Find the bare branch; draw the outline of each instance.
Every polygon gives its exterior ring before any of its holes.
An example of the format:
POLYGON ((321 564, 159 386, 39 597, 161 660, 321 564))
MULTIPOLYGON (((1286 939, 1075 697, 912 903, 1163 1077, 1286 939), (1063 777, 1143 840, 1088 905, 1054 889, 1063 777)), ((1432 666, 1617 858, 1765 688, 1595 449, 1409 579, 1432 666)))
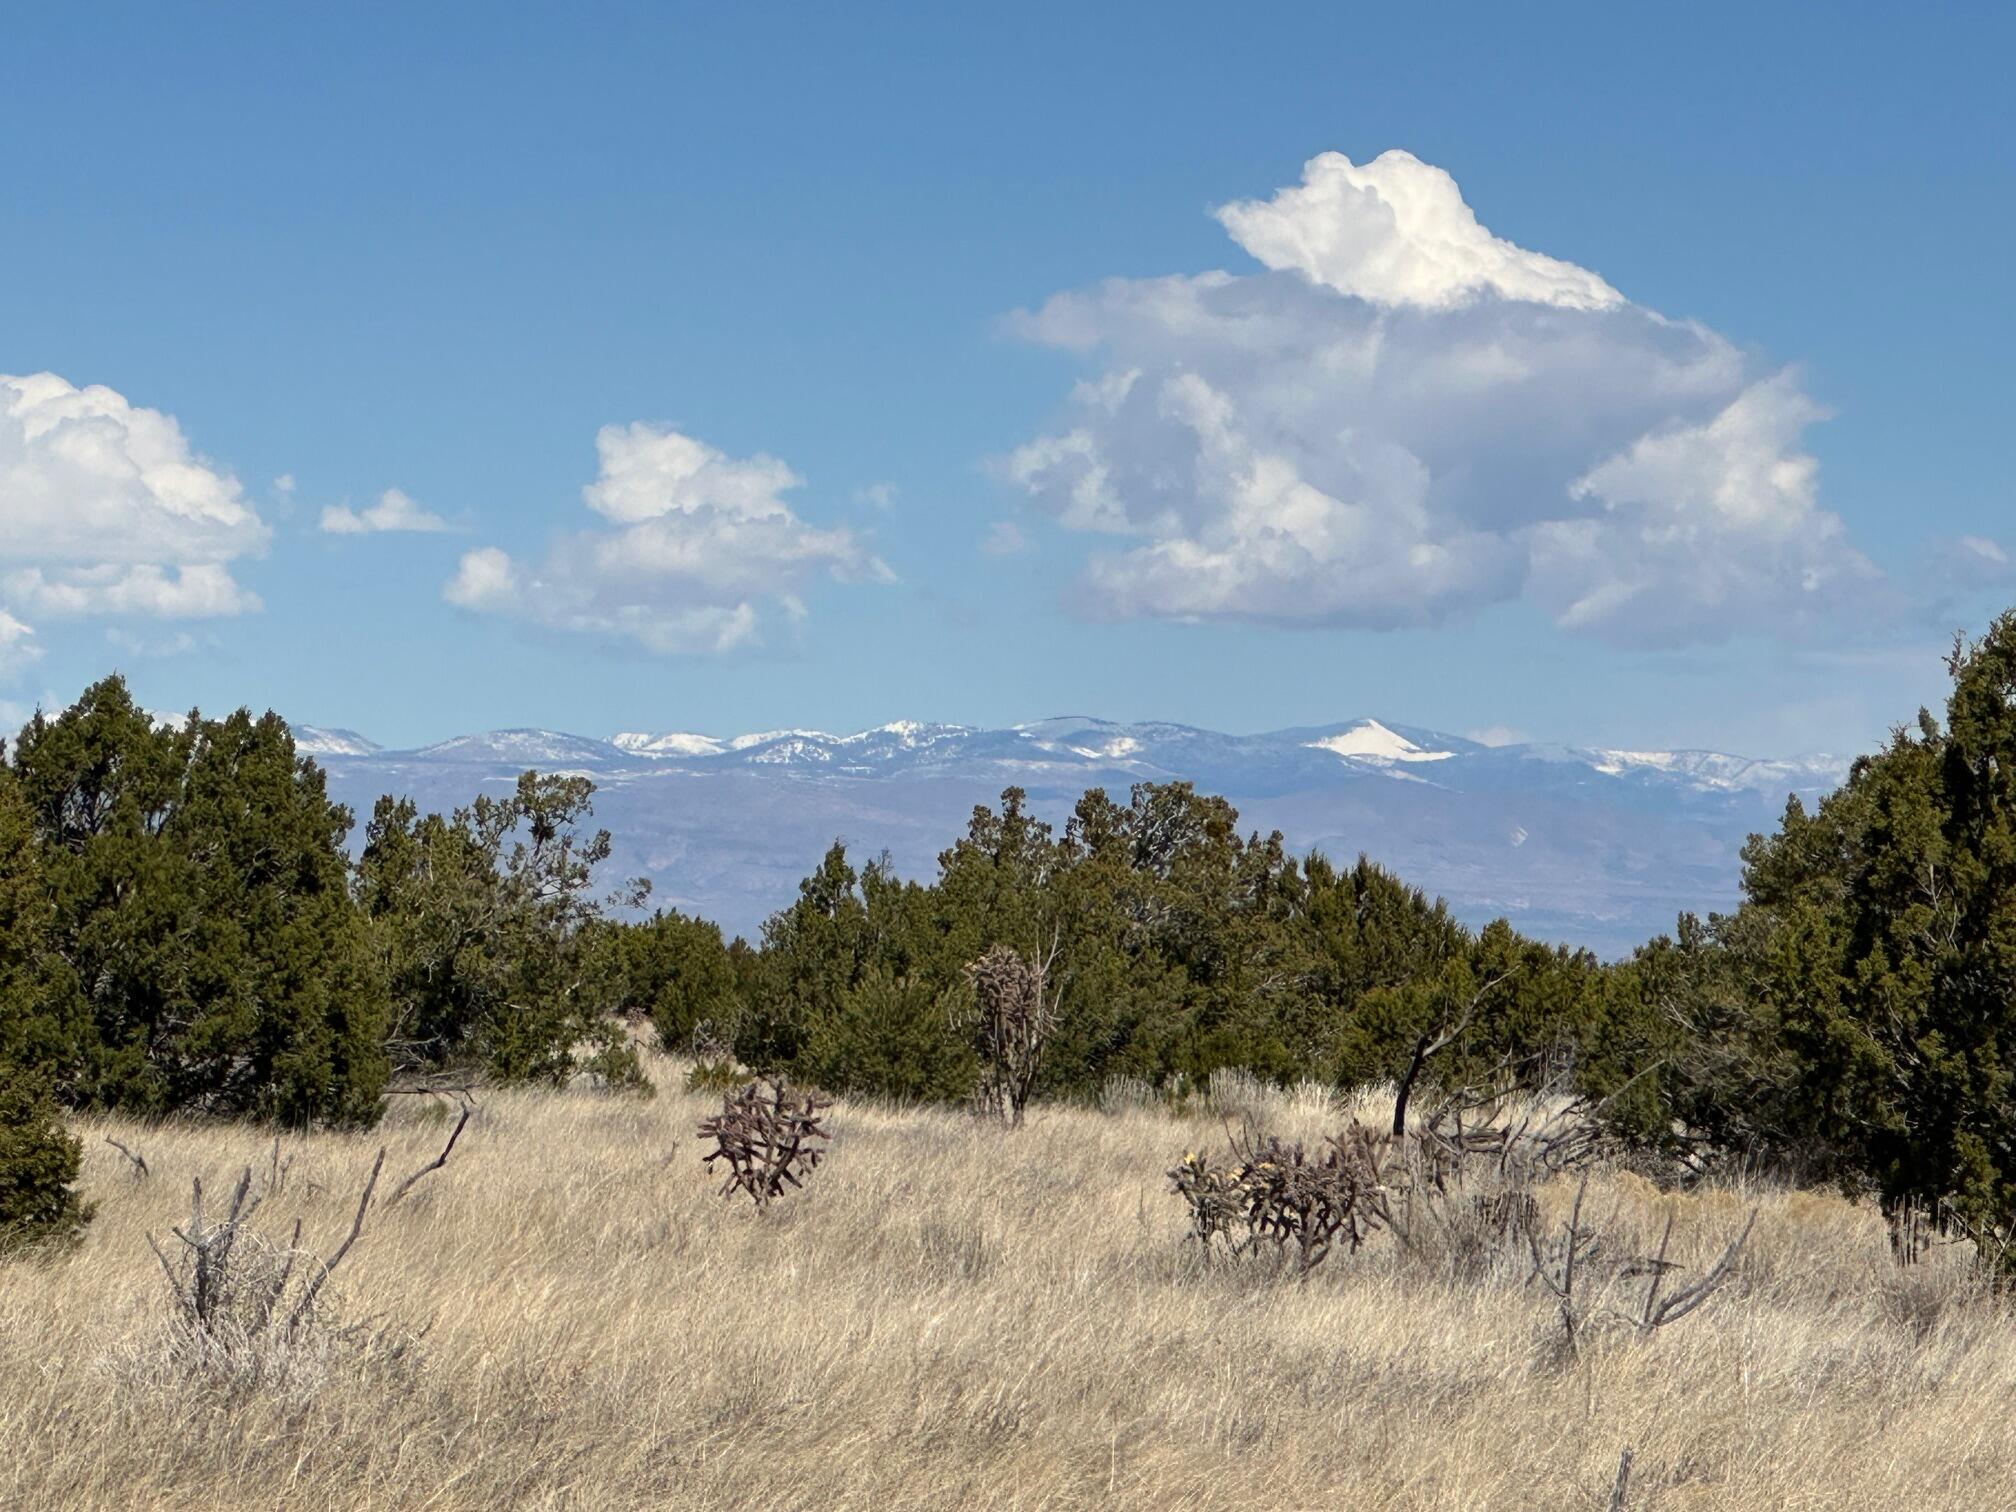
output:
POLYGON ((309 1314, 317 1297, 329 1276, 347 1255, 359 1236, 386 1156, 386 1149, 381 1146, 361 1196, 350 1231, 338 1249, 325 1261, 321 1263, 318 1272, 307 1285, 289 1316, 286 1329, 292 1333, 309 1314))
MULTIPOLYGON (((1656 1328, 1684 1317, 1702 1305, 1728 1278, 1755 1224, 1758 1210, 1753 1207, 1743 1228, 1704 1275, 1691 1285, 1675 1293, 1655 1309, 1649 1297, 1645 1317, 1648 1328, 1656 1328)), ((1655 1273, 1651 1287, 1656 1291, 1659 1278, 1655 1273)))
POLYGON ((145 1179, 151 1175, 148 1164, 142 1155, 130 1149, 124 1144, 108 1135, 104 1137, 104 1141, 120 1153, 133 1167, 134 1179, 145 1179))
POLYGON ((422 1177, 444 1166, 463 1130, 469 1122, 473 1111, 473 1104, 465 1101, 460 1117, 445 1146, 435 1158, 415 1171, 402 1181, 385 1203, 387 1209, 396 1205, 422 1177))

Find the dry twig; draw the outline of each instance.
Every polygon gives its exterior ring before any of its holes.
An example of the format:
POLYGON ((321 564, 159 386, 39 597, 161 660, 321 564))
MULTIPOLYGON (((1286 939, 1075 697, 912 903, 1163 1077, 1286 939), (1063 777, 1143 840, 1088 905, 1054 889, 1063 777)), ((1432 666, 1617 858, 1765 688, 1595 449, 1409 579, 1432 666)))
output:
POLYGON ((104 1137, 104 1142, 120 1153, 131 1165, 135 1180, 146 1179, 152 1174, 144 1156, 130 1149, 124 1144, 108 1135, 104 1137))
MULTIPOLYGON (((270 1246, 257 1246, 259 1254, 273 1263, 248 1265, 241 1258, 241 1243, 249 1233, 248 1223, 265 1198, 255 1191, 251 1166, 242 1169, 221 1219, 211 1222, 200 1177, 192 1179, 190 1215, 185 1224, 170 1230, 184 1248, 179 1267, 150 1233, 146 1238, 168 1282, 181 1320, 196 1336, 233 1343, 252 1341, 267 1333, 278 1313, 293 1276, 300 1251, 301 1220, 296 1218, 288 1244, 276 1254, 270 1246)), ((341 1264, 359 1237, 386 1153, 380 1149, 347 1237, 327 1260, 318 1262, 316 1273, 286 1311, 281 1336, 296 1334, 312 1315, 314 1304, 330 1275, 341 1264)))
POLYGON ((398 1204, 419 1180, 426 1175, 443 1167, 465 1127, 470 1121, 474 1108, 473 1099, 468 1099, 465 1093, 460 1117, 444 1147, 435 1158, 406 1177, 387 1200, 385 1205, 388 1209, 398 1204))

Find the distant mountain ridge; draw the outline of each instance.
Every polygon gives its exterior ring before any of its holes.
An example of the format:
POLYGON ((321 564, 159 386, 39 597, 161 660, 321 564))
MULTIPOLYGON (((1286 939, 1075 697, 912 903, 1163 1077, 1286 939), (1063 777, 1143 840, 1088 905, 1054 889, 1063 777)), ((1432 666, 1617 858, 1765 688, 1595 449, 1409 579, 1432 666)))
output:
POLYGON ((1743 838, 1773 825, 1789 793, 1814 801, 1845 777, 1848 759, 1823 755, 1768 760, 1700 750, 1636 751, 1535 743, 1494 745, 1373 717, 1241 736, 1165 722, 1122 723, 1068 715, 1002 729, 904 720, 849 734, 794 728, 723 737, 682 730, 619 733, 606 739, 539 729, 507 729, 460 736, 412 750, 386 750, 354 730, 295 726, 297 746, 327 767, 334 792, 364 815, 380 792, 404 793, 426 806, 447 808, 508 783, 524 768, 583 772, 598 781, 597 819, 615 835, 613 874, 651 876, 656 901, 714 917, 730 930, 753 934, 837 836, 862 860, 886 850, 901 873, 927 876, 976 803, 990 802, 1009 784, 1026 788, 1038 813, 1060 823, 1085 788, 1182 779, 1231 799, 1249 829, 1280 828, 1297 849, 1320 849, 1343 861, 1365 851, 1476 923, 1502 914, 1534 933, 1616 954, 1671 925, 1677 911, 1727 908, 1735 902, 1743 838))

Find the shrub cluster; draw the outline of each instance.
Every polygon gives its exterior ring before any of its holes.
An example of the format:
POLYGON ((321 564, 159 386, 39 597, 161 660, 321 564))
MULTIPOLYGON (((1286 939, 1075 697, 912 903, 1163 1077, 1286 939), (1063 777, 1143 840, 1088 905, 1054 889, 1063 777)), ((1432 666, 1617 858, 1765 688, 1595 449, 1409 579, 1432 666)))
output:
POLYGON ((64 1246, 78 1237, 92 1213, 75 1189, 81 1162, 81 1143, 67 1134, 46 1094, 25 1074, 0 1066, 0 1259, 28 1248, 64 1246))

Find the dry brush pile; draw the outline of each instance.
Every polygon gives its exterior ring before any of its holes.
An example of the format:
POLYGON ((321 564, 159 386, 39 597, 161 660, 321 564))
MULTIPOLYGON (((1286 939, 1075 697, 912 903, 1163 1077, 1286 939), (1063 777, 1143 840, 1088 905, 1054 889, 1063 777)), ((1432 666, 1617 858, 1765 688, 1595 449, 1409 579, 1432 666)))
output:
POLYGON ((1655 1250, 1640 1254, 1621 1244, 1585 1208, 1591 1173, 1601 1149, 1582 1108, 1569 1099, 1521 1098, 1525 1116, 1513 1116, 1511 1099, 1502 1099, 1478 1122, 1479 1103, 1449 1104, 1416 1127, 1398 1131, 1352 1119, 1311 1154, 1300 1141, 1257 1133, 1251 1121, 1228 1133, 1228 1159, 1191 1150, 1167 1175, 1188 1216, 1188 1236, 1202 1257, 1267 1255, 1304 1285, 1337 1248, 1354 1255, 1377 1235, 1387 1235, 1405 1263, 1449 1280, 1486 1281, 1514 1276, 1553 1300, 1559 1322, 1558 1352, 1572 1358, 1595 1336, 1623 1329, 1644 1336, 1691 1315, 1733 1279, 1757 1216, 1754 1207, 1705 1270, 1690 1276, 1672 1254, 1674 1216, 1670 1211, 1655 1250), (1541 1185, 1571 1173, 1577 1177, 1572 1205, 1557 1232, 1542 1223, 1541 1185))

